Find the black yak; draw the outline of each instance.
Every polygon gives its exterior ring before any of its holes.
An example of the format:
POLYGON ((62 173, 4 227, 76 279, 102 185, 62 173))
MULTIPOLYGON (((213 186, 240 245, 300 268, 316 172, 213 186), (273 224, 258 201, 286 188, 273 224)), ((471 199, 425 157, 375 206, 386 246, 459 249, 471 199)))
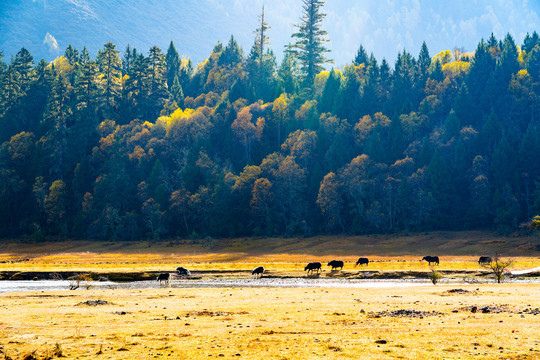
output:
POLYGON ((478 261, 479 265, 487 265, 491 264, 492 261, 491 257, 481 256, 478 261))
POLYGON ((176 270, 178 274, 178 275, 182 276, 189 277, 191 276, 191 272, 187 269, 183 267, 178 267, 176 270))
POLYGON ((343 269, 344 264, 343 261, 335 260, 331 260, 327 265, 327 266, 331 266, 331 270, 333 270, 339 268, 343 269))
POLYGON ((157 280, 157 281, 161 283, 162 281, 169 282, 170 276, 170 274, 168 273, 162 273, 158 275, 157 280))
POLYGON ((257 276, 262 277, 263 274, 265 270, 263 266, 260 266, 253 269, 252 274, 253 275, 257 276))
POLYGON ((366 258, 360 257, 357 261, 355 265, 355 266, 360 265, 364 265, 365 263, 366 267, 369 263, 369 262, 368 258, 366 258))
POLYGON ((308 275, 311 270, 312 273, 315 269, 317 272, 317 273, 321 270, 321 266, 322 266, 320 262, 311 262, 313 263, 309 263, 305 268, 304 271, 308 271, 308 275))
POLYGON ((437 256, 425 256, 421 259, 424 260, 426 260, 428 263, 428 265, 431 265, 431 263, 437 263, 435 264, 439 265, 439 257, 437 256))

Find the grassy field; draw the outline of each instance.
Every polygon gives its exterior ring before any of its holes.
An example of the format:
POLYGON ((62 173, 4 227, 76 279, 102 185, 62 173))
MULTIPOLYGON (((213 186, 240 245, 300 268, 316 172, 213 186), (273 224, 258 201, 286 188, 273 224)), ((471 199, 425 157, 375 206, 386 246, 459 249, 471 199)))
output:
POLYGON ((324 264, 333 259, 345 260, 345 274, 356 274, 361 269, 353 267, 359 256, 368 256, 371 262, 367 269, 371 271, 430 271, 426 263, 419 261, 424 255, 439 255, 442 263, 437 268, 442 271, 479 271, 478 256, 499 253, 505 257, 513 259, 512 269, 527 269, 540 266, 540 252, 536 251, 537 238, 507 238, 484 232, 441 232, 406 236, 317 237, 302 239, 285 239, 281 238, 208 240, 198 242, 181 240, 160 242, 156 244, 147 243, 71 241, 36 243, 0 242, 0 271, 71 271, 104 273, 109 272, 174 271, 179 264, 191 270, 209 272, 248 271, 261 264, 274 276, 301 276, 306 262, 319 261, 324 264))
POLYGON ((152 359, 156 358, 189 359, 227 358, 264 359, 540 359, 540 339, 538 335, 540 304, 540 284, 502 284, 498 285, 460 285, 461 292, 451 292, 456 286, 419 286, 411 288, 360 289, 344 288, 313 288, 175 289, 166 288, 149 290, 91 290, 37 293, 0 294, 0 351, 11 359, 40 359, 59 354, 69 359, 152 359), (101 305, 88 305, 101 300, 101 305))
POLYGON ((307 276, 303 270, 306 262, 321 261, 325 270, 320 276, 361 277, 360 270, 407 276, 413 273, 429 274, 430 269, 426 262, 419 261, 423 255, 439 255, 442 263, 436 268, 446 277, 482 278, 478 284, 375 288, 168 288, 137 290, 90 290, 8 293, 0 295, 0 359, 47 359, 61 356, 71 359, 206 359, 215 357, 257 359, 540 359, 540 339, 537 332, 540 319, 540 284, 494 284, 485 277, 490 273, 477 264, 478 256, 498 253, 513 260, 511 269, 528 269, 540 266, 540 258, 536 248, 537 240, 530 238, 504 238, 483 232, 435 233, 408 236, 320 237, 305 239, 233 239, 208 241, 203 244, 190 241, 151 243, 135 243, 72 241, 41 243, 0 242, 0 274, 19 272, 139 273, 172 272, 181 265, 191 269, 194 275, 207 278, 226 277, 248 277, 255 266, 264 265, 270 277, 307 276), (333 259, 345 260, 344 271, 331 272, 325 263, 333 259), (355 268, 354 263, 360 255, 370 257, 368 268, 355 268))

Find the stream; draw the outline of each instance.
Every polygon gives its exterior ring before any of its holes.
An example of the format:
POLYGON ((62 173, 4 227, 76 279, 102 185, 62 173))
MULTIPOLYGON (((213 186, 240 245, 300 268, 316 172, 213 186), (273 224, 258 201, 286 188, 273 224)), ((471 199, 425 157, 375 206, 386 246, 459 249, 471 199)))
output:
MULTIPOLYGON (((77 291, 88 289, 149 289, 172 288, 232 288, 255 287, 300 288, 375 288, 410 287, 431 285, 430 281, 426 279, 384 280, 366 280, 332 279, 288 278, 266 278, 223 279, 179 280, 173 280, 168 283, 159 283, 155 281, 115 282, 107 281, 99 282, 95 281, 81 282, 77 291)), ((0 293, 5 293, 29 291, 51 291, 68 290, 75 282, 66 280, 40 280, 36 281, 26 280, 0 281, 0 293)), ((450 279, 443 279, 438 284, 445 285, 467 285, 468 283, 462 280, 450 279)), ((528 279, 526 280, 510 280, 511 283, 533 283, 540 284, 540 279, 528 279)))

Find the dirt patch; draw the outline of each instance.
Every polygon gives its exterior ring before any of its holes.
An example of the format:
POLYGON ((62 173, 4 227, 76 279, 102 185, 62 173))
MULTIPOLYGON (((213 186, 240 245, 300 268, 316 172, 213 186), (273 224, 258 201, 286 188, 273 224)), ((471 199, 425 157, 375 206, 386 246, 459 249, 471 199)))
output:
POLYGON ((459 288, 456 289, 451 289, 446 291, 445 294, 469 294, 474 293, 471 291, 459 288))
POLYGON ((462 308, 461 309, 465 311, 469 311, 472 313, 483 313, 485 314, 490 313, 497 314, 505 312, 513 312, 512 310, 504 306, 484 306, 478 307, 480 306, 472 305, 474 306, 469 306, 462 308))
POLYGON ((235 313, 234 312, 218 311, 213 311, 203 310, 201 311, 194 311, 186 313, 185 317, 195 316, 193 317, 200 316, 207 316, 211 317, 218 316, 228 316, 236 314, 239 315, 246 315, 250 313, 243 311, 235 313))
POLYGON ((386 311, 376 312, 372 312, 368 313, 368 317, 374 318, 387 317, 400 317, 417 318, 421 318, 429 316, 437 316, 445 314, 437 311, 425 311, 406 309, 398 309, 400 310, 386 311))
POLYGON ((540 308, 527 308, 519 312, 517 313, 519 314, 525 314, 536 315, 540 315, 540 308))
POLYGON ((91 306, 106 305, 110 305, 112 304, 105 300, 97 299, 99 300, 87 300, 87 301, 76 304, 76 306, 86 305, 87 306, 91 306))

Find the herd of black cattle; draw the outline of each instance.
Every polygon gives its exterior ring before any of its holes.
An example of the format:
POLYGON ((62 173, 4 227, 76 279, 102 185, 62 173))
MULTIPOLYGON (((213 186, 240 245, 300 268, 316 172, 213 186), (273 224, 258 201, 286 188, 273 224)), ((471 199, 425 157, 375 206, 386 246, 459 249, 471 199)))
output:
MULTIPOLYGON (((319 273, 322 269, 322 264, 319 262, 312 262, 307 264, 307 266, 303 269, 309 274, 315 272, 319 273)), ((342 270, 344 266, 344 262, 340 260, 332 260, 326 265, 330 267, 332 271, 338 269, 342 270)), ((424 256, 420 261, 424 260, 428 262, 428 265, 435 264, 439 265, 439 256, 424 256)), ((189 270, 183 267, 178 267, 176 270, 176 275, 183 277, 190 277, 191 273, 189 270)), ((264 274, 265 270, 264 266, 257 266, 252 272, 252 276, 260 277, 264 274)), ((482 266, 491 264, 492 260, 491 257, 481 256, 477 262, 482 266)), ((170 273, 162 273, 157 276, 157 281, 161 282, 170 280, 170 273)), ((361 257, 356 261, 355 267, 359 265, 364 265, 368 266, 369 262, 369 258, 361 257)))

